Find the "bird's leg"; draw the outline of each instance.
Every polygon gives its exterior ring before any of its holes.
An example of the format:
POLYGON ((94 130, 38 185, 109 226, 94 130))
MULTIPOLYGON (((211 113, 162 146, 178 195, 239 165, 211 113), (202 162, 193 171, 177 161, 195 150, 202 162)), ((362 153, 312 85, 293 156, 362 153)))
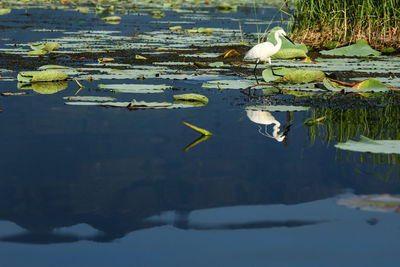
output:
POLYGON ((272 74, 275 76, 278 76, 283 77, 283 75, 277 74, 275 73, 273 68, 271 64, 270 66, 271 70, 272 70, 272 74))
POLYGON ((256 74, 256 69, 259 62, 259 59, 258 61, 257 59, 256 64, 253 71, 254 73, 254 74, 257 84, 259 84, 256 74))

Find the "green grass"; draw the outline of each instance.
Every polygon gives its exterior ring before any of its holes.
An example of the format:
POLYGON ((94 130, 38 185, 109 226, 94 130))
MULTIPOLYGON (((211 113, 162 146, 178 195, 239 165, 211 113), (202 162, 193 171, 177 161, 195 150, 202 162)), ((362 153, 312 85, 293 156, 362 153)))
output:
POLYGON ((344 0, 340 1, 332 0, 297 0, 296 7, 294 14, 294 21, 292 26, 293 38, 297 40, 302 39, 306 42, 314 44, 314 46, 324 46, 333 41, 337 41, 341 44, 346 44, 354 42, 361 38, 367 39, 370 44, 376 48, 389 47, 400 48, 400 0, 344 0))

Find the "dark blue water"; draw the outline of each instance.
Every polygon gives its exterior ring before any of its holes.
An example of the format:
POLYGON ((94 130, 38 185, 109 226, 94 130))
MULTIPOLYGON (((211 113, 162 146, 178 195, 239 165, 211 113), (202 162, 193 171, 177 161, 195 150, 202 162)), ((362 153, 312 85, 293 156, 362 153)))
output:
MULTIPOLYGON (((283 143, 259 134, 257 125, 247 118, 245 107, 256 102, 236 90, 206 90, 201 88, 201 81, 167 80, 176 90, 157 95, 134 95, 137 100, 169 101, 175 93, 194 92, 206 95, 211 100, 208 105, 198 108, 166 110, 134 110, 90 106, 82 107, 65 105, 62 97, 73 95, 77 89, 75 82, 69 81, 67 89, 55 94, 41 95, 32 91, 28 95, 0 97, 0 148, 0 266, 111 266, 264 266, 268 265, 317 266, 325 265, 376 266, 395 266, 399 259, 397 251, 400 219, 397 214, 358 211, 336 206, 336 196, 350 192, 356 194, 400 193, 398 165, 386 163, 361 162, 359 153, 338 151, 320 138, 311 146, 309 129, 302 123, 312 112, 271 112, 278 122, 292 124, 286 139, 283 143), (185 148, 200 136, 183 125, 183 120, 213 132, 212 137, 184 152, 185 148)), ((59 32, 31 32, 29 28, 12 28, 26 20, 27 24, 46 14, 43 24, 63 15, 68 23, 64 28, 75 30, 97 25, 94 16, 62 11, 33 10, 27 17, 22 10, 1 18, 1 23, 9 23, 11 28, 2 32, 2 38, 10 38, 20 43, 58 36, 59 32)), ((117 83, 111 79, 91 82, 84 95, 112 96, 112 94, 93 90, 100 83, 117 83)), ((1 91, 17 91, 17 81, 1 81, 1 91)), ((103 25, 106 29, 131 30, 132 24, 103 25)), ((129 22, 144 23, 148 17, 138 16, 123 16, 129 22)), ((16 72, 2 75, 15 77, 22 67, 2 65, 16 72)), ((123 100, 129 100, 133 95, 118 95, 123 100)), ((376 108, 371 111, 379 114, 380 109, 376 108)), ((2 57, 3 64, 9 59, 2 57)), ((232 15, 240 16, 249 12, 232 15)))

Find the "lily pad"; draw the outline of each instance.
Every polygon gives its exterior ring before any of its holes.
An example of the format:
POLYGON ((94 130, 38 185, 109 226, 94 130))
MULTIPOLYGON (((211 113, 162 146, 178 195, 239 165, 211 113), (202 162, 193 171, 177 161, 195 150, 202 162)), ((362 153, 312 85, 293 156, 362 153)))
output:
POLYGON ((100 101, 98 102, 105 101, 112 101, 116 100, 116 98, 110 97, 92 96, 67 96, 69 97, 64 97, 62 98, 68 101, 100 101))
POLYGON ((293 83, 307 83, 317 81, 321 81, 325 78, 325 74, 321 71, 315 70, 300 70, 300 69, 288 73, 281 78, 282 81, 293 83))
POLYGON ((33 83, 37 82, 52 81, 62 81, 67 79, 68 77, 69 76, 65 73, 60 71, 54 70, 43 70, 45 71, 29 72, 22 72, 17 75, 17 78, 19 82, 33 83))
POLYGON ((33 51, 29 51, 28 54, 30 56, 39 56, 47 54, 47 51, 43 50, 31 50, 33 51))
POLYGON ((390 90, 387 86, 378 80, 374 79, 371 78, 360 82, 358 83, 354 86, 350 88, 351 87, 344 87, 337 84, 328 79, 323 79, 323 83, 326 89, 330 91, 337 92, 344 91, 342 92, 348 93, 352 92, 353 93, 374 92, 386 92, 390 90))
POLYGON ((5 15, 10 13, 11 11, 11 9, 9 8, 0 8, 0 15, 5 15))
POLYGON ((271 68, 268 68, 263 71, 263 77, 266 82, 274 81, 279 82, 302 83, 308 83, 316 81, 321 81, 325 78, 325 74, 322 71, 314 70, 290 69, 288 68, 274 68, 274 73, 279 75, 283 75, 283 77, 275 75, 273 75, 271 68))
POLYGON ((295 68, 274 68, 273 71, 276 75, 273 74, 271 68, 266 68, 268 69, 263 70, 262 75, 264 80, 267 82, 275 81, 281 78, 282 76, 287 75, 287 74, 296 70, 295 68))
POLYGON ((293 48, 283 49, 281 48, 277 53, 272 56, 273 59, 285 59, 302 58, 306 58, 307 56, 307 55, 305 51, 301 49, 293 48))
POLYGON ((172 86, 168 86, 164 84, 156 84, 158 85, 152 84, 99 84, 98 87, 104 89, 110 89, 114 91, 114 92, 125 93, 160 93, 164 92, 165 89, 169 89, 173 87, 172 86))
POLYGON ((121 21, 121 17, 117 16, 110 16, 106 17, 103 17, 102 20, 106 22, 119 22, 121 21))
POLYGON ((336 144, 335 147, 340 149, 359 152, 384 153, 382 154, 400 154, 400 140, 373 140, 364 136, 360 136, 360 141, 347 140, 349 141, 341 143, 336 144))
POLYGON ((56 65, 44 65, 38 68, 40 70, 55 69, 68 69, 70 68, 66 66, 56 65))
POLYGON ((380 52, 375 50, 370 47, 368 43, 364 39, 360 39, 356 44, 351 45, 334 49, 330 50, 326 50, 320 51, 321 54, 326 55, 340 56, 357 57, 378 56, 382 55, 381 54, 380 52))
POLYGON ((400 212, 400 195, 395 195, 384 194, 380 195, 363 195, 352 197, 348 197, 342 198, 337 201, 338 204, 343 206, 358 209, 371 211, 388 212, 400 212))
POLYGON ((60 44, 55 42, 50 42, 46 43, 42 50, 49 52, 57 50, 60 48, 60 44))
POLYGON ((205 104, 207 104, 209 100, 208 99, 207 97, 202 95, 193 93, 188 93, 190 94, 183 94, 175 95, 173 96, 174 100, 178 101, 191 102, 198 102, 204 105, 205 104))

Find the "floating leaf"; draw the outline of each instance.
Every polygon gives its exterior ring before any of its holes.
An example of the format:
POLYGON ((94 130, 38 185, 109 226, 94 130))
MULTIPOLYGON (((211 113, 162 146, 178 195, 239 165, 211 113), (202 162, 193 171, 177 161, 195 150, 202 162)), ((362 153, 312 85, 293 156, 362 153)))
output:
POLYGON ((135 58, 139 60, 146 60, 147 58, 143 56, 139 55, 135 55, 135 58))
POLYGON ((155 11, 151 11, 150 13, 153 18, 163 18, 165 16, 164 12, 163 12, 160 10, 153 10, 155 11))
POLYGON ((114 58, 99 58, 98 61, 100 64, 109 63, 114 61, 114 58))
POLYGON ((400 195, 395 195, 384 194, 380 195, 363 195, 352 197, 347 197, 339 199, 337 202, 340 205, 352 208, 371 211, 376 211, 383 212, 381 211, 392 212, 400 212, 400 195))
POLYGON ((294 48, 288 48, 286 49, 280 49, 277 53, 272 56, 273 59, 284 59, 301 58, 306 58, 307 56, 306 52, 303 51, 305 50, 294 48))
POLYGON ((344 143, 339 143, 334 146, 340 149, 353 151, 360 152, 383 153, 388 154, 400 154, 400 140, 373 140, 361 135, 360 137, 360 141, 356 141, 350 140, 344 143))
POLYGON ((205 136, 210 136, 213 134, 207 130, 203 129, 188 123, 184 122, 183 123, 183 124, 196 131, 200 133, 205 136))
POLYGON ((381 55, 381 53, 371 48, 368 43, 364 39, 360 39, 356 44, 351 45, 334 49, 330 50, 326 50, 320 51, 321 54, 328 55, 341 56, 356 57, 377 56, 381 55))
POLYGON ((47 54, 47 51, 43 50, 31 50, 33 51, 29 51, 28 54, 30 56, 39 56, 47 54))
POLYGON ((321 71, 313 70, 299 70, 301 69, 290 72, 282 77, 281 80, 284 81, 292 83, 307 83, 315 81, 321 81, 325 78, 325 74, 321 71))
POLYGON ((10 13, 11 11, 11 9, 9 8, 0 8, 0 15, 5 15, 10 13))
POLYGON ((106 17, 103 17, 102 20, 106 22, 119 22, 121 21, 121 17, 117 16, 110 16, 106 17))
POLYGON ((169 86, 168 86, 164 84, 156 84, 158 85, 150 84, 99 84, 98 87, 104 89, 110 89, 114 91, 114 92, 127 93, 160 93, 164 92, 165 89, 169 89, 173 87, 169 86))
POLYGON ((230 49, 219 55, 219 57, 227 58, 228 57, 238 57, 242 55, 239 52, 234 49, 230 49))
POLYGON ((193 93, 188 93, 190 94, 183 94, 175 95, 173 96, 174 100, 178 101, 193 102, 198 102, 203 104, 203 105, 208 103, 208 101, 209 101, 207 97, 202 95, 193 93))
POLYGON ((221 90, 222 89, 244 89, 254 84, 246 80, 240 80, 236 79, 234 80, 216 80, 207 82, 202 84, 202 87, 205 88, 212 88, 221 90))
POLYGON ((30 83, 48 81, 59 81, 66 80, 69 76, 65 73, 60 71, 52 70, 43 70, 45 71, 31 72, 22 72, 18 74, 17 78, 19 82, 26 82, 30 83))
POLYGON ((170 29, 168 30, 175 31, 182 30, 182 26, 173 26, 168 28, 170 29))
POLYGON ((358 83, 354 86, 351 88, 363 90, 382 91, 382 90, 384 91, 389 90, 387 86, 378 80, 374 79, 371 78, 358 83))
POLYGON ((350 93, 375 92, 385 92, 390 90, 387 86, 378 80, 374 79, 368 79, 355 84, 352 88, 340 86, 339 84, 334 82, 329 79, 325 79, 324 78, 323 83, 326 89, 331 91, 338 92, 342 91, 346 93, 350 93))
POLYGON ((97 101, 101 102, 104 101, 112 101, 116 100, 116 98, 110 97, 92 96, 70 96, 66 97, 63 97, 63 99, 70 101, 97 101))
POLYGON ((43 50, 43 49, 45 46, 45 44, 41 42, 36 42, 38 43, 31 43, 30 45, 31 49, 36 50, 43 50))
POLYGON ((217 62, 213 62, 208 64, 209 67, 214 67, 218 68, 224 66, 224 63, 219 61, 217 62))
POLYGON ((69 69, 69 67, 57 65, 44 65, 38 68, 40 70, 55 69, 69 69))
POLYGON ((1 95, 4 96, 14 96, 25 95, 28 93, 26 92, 2 92, 1 95))
POLYGON ((287 75, 287 74, 296 70, 295 68, 273 68, 273 72, 278 75, 273 75, 271 67, 269 67, 262 71, 262 73, 263 79, 267 82, 275 81, 281 78, 283 77, 281 76, 287 75))
POLYGON ((90 11, 89 7, 78 7, 76 8, 75 9, 75 10, 81 13, 88 13, 90 11))
POLYGON ((43 50, 49 52, 54 51, 59 49, 60 47, 59 43, 53 42, 48 42, 48 44, 47 42, 43 48, 43 50))

